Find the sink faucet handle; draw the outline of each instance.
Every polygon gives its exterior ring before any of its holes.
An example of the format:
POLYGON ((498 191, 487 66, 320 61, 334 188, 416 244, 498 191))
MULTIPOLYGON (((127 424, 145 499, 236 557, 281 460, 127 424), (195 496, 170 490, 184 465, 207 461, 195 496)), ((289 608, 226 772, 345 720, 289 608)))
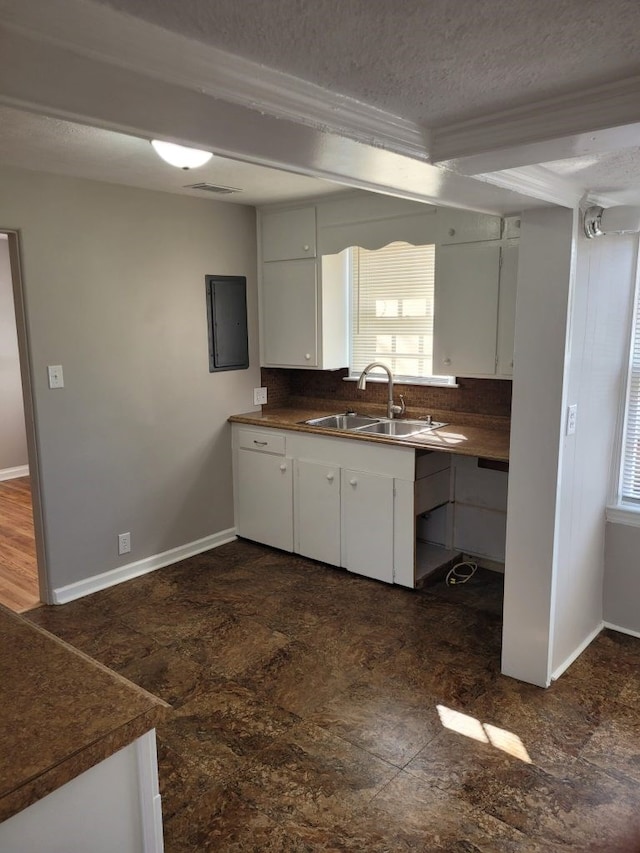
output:
POLYGON ((399 395, 401 401, 400 405, 394 404, 390 401, 389 408, 389 417, 393 417, 395 415, 401 415, 405 413, 406 409, 405 403, 403 395, 399 395))

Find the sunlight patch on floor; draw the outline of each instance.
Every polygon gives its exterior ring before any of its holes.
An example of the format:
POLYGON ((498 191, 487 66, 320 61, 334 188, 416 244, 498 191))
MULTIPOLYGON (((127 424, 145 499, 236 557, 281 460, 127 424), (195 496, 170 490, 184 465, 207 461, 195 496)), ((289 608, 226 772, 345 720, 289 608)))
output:
POLYGON ((476 718, 438 704, 437 709, 440 720, 443 726, 452 731, 480 742, 486 743, 526 763, 532 763, 526 748, 519 737, 514 733, 487 723, 483 723, 476 718))

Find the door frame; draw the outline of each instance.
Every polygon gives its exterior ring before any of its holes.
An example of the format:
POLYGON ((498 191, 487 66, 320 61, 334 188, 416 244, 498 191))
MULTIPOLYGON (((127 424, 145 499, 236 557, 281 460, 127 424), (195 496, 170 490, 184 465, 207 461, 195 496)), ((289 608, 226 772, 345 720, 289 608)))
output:
POLYGON ((0 227, 0 233, 7 234, 18 345, 27 445, 33 514, 40 601, 51 604, 51 595, 47 567, 47 552, 44 531, 43 508, 38 447, 39 447, 33 390, 31 353, 22 270, 20 230, 0 227))

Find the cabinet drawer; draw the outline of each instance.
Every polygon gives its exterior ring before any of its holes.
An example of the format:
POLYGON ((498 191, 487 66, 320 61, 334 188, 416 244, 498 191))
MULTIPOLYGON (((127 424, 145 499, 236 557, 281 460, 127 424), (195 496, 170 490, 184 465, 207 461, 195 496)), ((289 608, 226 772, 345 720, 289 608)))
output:
POLYGON ((418 515, 450 501, 450 471, 447 469, 415 481, 415 514, 418 515))
POLYGON ((238 447, 241 449, 249 449, 277 455, 284 455, 286 448, 286 438, 284 434, 276 434, 269 432, 260 432, 252 430, 238 430, 238 447))
POLYGON ((435 452, 421 454, 416 456, 416 480, 449 468, 450 466, 450 454, 435 452))

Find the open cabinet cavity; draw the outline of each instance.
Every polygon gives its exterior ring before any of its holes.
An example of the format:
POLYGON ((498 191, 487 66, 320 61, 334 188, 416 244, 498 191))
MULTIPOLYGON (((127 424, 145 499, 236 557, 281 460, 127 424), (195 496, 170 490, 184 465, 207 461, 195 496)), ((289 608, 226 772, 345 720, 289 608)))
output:
POLYGON ((454 559, 457 553, 453 546, 454 496, 453 469, 451 462, 451 455, 437 452, 416 451, 416 475, 414 491, 415 541, 415 568, 414 581, 416 585, 434 571, 454 559))

